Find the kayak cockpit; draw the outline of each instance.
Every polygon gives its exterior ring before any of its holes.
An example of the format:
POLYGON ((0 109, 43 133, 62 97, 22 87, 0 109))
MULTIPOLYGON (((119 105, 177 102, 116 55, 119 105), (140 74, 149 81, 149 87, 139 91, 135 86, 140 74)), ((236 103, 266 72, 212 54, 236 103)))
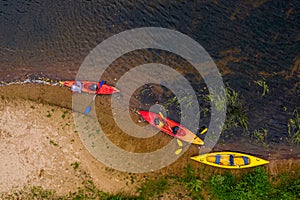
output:
POLYGON ((249 157, 245 156, 241 156, 227 155, 222 155, 218 154, 216 155, 208 156, 206 157, 206 161, 212 163, 220 165, 229 166, 243 166, 248 165, 250 164, 250 160, 249 157))

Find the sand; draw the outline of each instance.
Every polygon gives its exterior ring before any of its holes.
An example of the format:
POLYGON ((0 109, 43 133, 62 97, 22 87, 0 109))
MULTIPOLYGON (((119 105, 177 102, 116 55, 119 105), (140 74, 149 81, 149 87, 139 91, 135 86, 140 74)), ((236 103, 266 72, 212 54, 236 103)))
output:
MULTIPOLYGON (((54 189, 59 194, 65 194, 76 190, 81 186, 84 180, 92 180, 99 189, 108 192, 116 193, 119 192, 135 193, 137 186, 147 177, 154 177, 158 174, 180 174, 180 171, 190 163, 195 166, 200 165, 190 161, 188 157, 197 154, 197 149, 194 145, 175 163, 157 172, 145 174, 135 174, 117 171, 106 166, 98 161, 89 153, 81 142, 75 129, 73 116, 71 109, 71 94, 68 89, 57 86, 52 86, 32 84, 14 85, 0 87, 1 96, 0 111, 0 193, 4 193, 32 186, 41 186, 46 189, 54 189)), ((292 171, 300 167, 299 156, 299 147, 286 147, 279 150, 275 148, 267 150, 264 158, 270 159, 270 164, 265 168, 272 174, 277 174, 283 171, 292 171)), ((238 149, 239 145, 226 144, 217 146, 216 150, 228 149, 234 147, 238 149)), ((207 171, 213 173, 217 170, 206 166, 207 171)), ((134 151, 139 151, 138 147, 132 149, 133 143, 127 146, 134 151)), ((168 136, 162 136, 164 140, 169 140, 168 136)), ((117 131, 112 128, 111 132, 117 131)), ((255 146, 252 151, 255 152, 255 146)))
POLYGON ((90 179, 101 189, 108 192, 123 191, 129 191, 133 188, 127 186, 125 181, 121 180, 126 174, 112 170, 108 173, 106 167, 92 157, 83 146, 78 136, 75 132, 72 115, 69 110, 54 106, 46 105, 28 100, 18 100, 2 101, 0 108, 0 152, 1 156, 0 169, 0 192, 9 192, 15 189, 20 189, 26 186, 43 186, 44 188, 53 189, 60 193, 64 193, 75 190, 82 185, 82 181, 90 179), (78 169, 74 169, 76 163, 78 163, 78 169))

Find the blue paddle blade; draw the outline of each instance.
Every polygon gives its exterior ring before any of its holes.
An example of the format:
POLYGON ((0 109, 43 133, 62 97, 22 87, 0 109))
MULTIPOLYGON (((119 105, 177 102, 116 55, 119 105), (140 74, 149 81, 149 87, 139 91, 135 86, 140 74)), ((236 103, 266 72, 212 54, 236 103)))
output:
POLYGON ((87 115, 88 115, 91 110, 91 106, 87 106, 89 107, 86 107, 84 114, 87 115))
POLYGON ((99 85, 100 89, 104 83, 104 80, 102 80, 99 85))

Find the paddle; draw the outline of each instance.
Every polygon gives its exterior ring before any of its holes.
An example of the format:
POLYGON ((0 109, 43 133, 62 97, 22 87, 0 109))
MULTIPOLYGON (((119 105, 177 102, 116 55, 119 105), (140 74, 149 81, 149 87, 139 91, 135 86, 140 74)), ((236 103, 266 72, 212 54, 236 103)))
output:
MULTIPOLYGON (((94 101, 97 95, 97 93, 96 93, 93 98, 91 102, 86 108, 84 114, 87 115, 88 115, 91 110, 91 105, 94 101)), ((97 89, 100 89, 104 83, 104 80, 102 80, 99 84, 99 88, 97 89)))
POLYGON ((161 112, 159 112, 160 117, 161 116, 165 123, 168 127, 173 134, 173 131, 169 124, 167 122, 165 118, 161 112))
MULTIPOLYGON (((183 145, 183 143, 178 139, 177 138, 177 143, 179 147, 182 147, 183 145)), ((181 153, 182 152, 182 148, 180 148, 176 150, 175 153, 177 155, 181 153)))
POLYGON ((207 132, 208 130, 208 128, 204 126, 202 126, 199 130, 197 134, 196 135, 198 138, 199 136, 200 135, 201 135, 207 132))
MULTIPOLYGON (((177 155, 181 153, 182 152, 182 148, 181 148, 183 145, 183 144, 177 137, 177 143, 180 148, 176 150, 175 153, 177 155)), ((165 118, 161 112, 159 112, 159 114, 165 122, 165 123, 171 131, 173 134, 173 131, 169 124, 167 122, 165 118)))
POLYGON ((201 127, 201 129, 199 131, 200 134, 202 135, 203 134, 206 133, 208 131, 208 128, 203 126, 203 127, 201 127), (202 129, 202 130, 201 130, 202 129))

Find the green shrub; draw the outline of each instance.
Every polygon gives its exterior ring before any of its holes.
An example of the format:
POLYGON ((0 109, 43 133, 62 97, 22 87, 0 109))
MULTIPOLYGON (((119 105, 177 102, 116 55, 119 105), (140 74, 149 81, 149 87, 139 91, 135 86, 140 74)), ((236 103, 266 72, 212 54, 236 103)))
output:
POLYGON ((235 200, 242 199, 240 200, 255 199, 266 199, 270 191, 270 183, 267 175, 265 171, 261 168, 255 168, 253 171, 245 175, 239 180, 235 179, 232 174, 220 175, 215 175, 211 178, 210 182, 212 188, 213 196, 221 200, 235 200))

